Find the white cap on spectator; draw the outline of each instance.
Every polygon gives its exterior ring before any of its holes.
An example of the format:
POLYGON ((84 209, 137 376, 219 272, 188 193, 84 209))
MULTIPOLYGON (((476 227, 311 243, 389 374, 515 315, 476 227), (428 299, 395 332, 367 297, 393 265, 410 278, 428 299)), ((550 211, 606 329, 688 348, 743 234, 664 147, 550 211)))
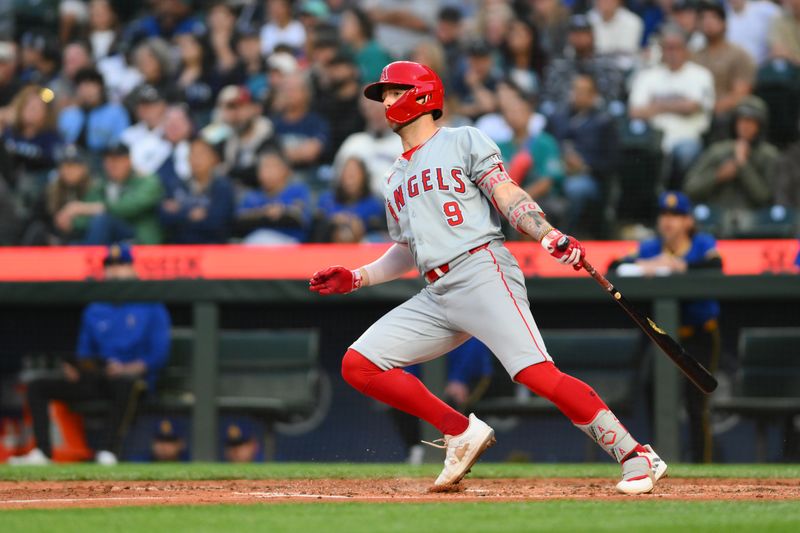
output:
POLYGON ((284 74, 292 74, 298 70, 298 63, 294 56, 286 52, 277 52, 270 55, 267 61, 268 67, 271 70, 276 70, 284 74))
POLYGON ((14 43, 6 41, 2 41, 0 44, 0 61, 12 61, 16 59, 16 48, 14 43))

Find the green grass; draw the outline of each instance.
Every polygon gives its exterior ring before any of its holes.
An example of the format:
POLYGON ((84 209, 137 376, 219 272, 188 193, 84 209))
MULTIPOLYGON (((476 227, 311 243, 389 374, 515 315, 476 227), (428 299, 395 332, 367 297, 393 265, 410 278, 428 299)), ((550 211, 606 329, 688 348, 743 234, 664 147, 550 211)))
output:
MULTIPOLYGON (((140 480, 267 479, 287 478, 296 479, 332 478, 415 477, 429 477, 437 475, 442 466, 435 464, 413 467, 401 464, 289 463, 244 464, 240 465, 218 463, 148 464, 127 463, 112 468, 89 464, 56 465, 45 467, 11 467, 0 464, 0 480, 118 480, 123 481, 140 480)), ((473 470, 472 477, 487 478, 556 477, 587 477, 614 478, 619 475, 619 466, 610 463, 590 464, 563 464, 479 463, 473 470)), ((800 464, 734 465, 677 465, 670 465, 670 476, 675 477, 742 477, 765 478, 800 478, 800 464)))
POLYGON ((279 504, 243 506, 171 507, 8 511, 0 513, 0 522, 3 532, 43 532, 47 533, 141 531, 150 533, 183 531, 198 533, 215 531, 333 533, 431 532, 444 533, 552 531, 556 532, 663 532, 680 531, 684 533, 709 532, 795 532, 800 530, 800 505, 796 502, 688 502, 635 500, 624 502, 561 501, 524 503, 483 503, 371 504, 359 503, 279 504))

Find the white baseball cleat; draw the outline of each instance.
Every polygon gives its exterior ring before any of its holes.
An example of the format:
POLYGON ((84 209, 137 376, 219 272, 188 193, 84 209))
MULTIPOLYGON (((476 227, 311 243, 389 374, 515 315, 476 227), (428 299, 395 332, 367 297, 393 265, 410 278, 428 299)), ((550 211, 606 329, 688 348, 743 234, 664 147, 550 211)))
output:
POLYGON ((21 456, 13 456, 8 458, 7 464, 15 466, 42 466, 50 464, 51 461, 39 448, 35 448, 26 454, 21 456))
POLYGON ((469 427, 460 435, 447 435, 433 443, 426 443, 446 450, 446 456, 444 462, 444 468, 434 483, 436 487, 454 485, 461 481, 484 451, 495 443, 494 430, 484 422, 477 418, 474 414, 469 414, 469 427), (443 445, 435 444, 443 441, 443 445))
POLYGON ((654 488, 656 482, 665 475, 667 469, 667 465, 655 452, 650 445, 643 445, 647 452, 637 452, 635 456, 623 462, 622 466, 623 471, 622 480, 615 486, 620 493, 636 495, 651 492, 654 488))

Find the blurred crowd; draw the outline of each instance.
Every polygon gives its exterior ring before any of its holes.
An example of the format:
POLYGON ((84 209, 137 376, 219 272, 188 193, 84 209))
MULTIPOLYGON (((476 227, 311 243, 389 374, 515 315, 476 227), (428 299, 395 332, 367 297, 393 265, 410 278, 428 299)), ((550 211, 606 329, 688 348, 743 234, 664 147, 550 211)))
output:
POLYGON ((152 0, 140 3, 115 0, 42 0, 36 3, 0 2, 0 245, 107 244, 127 239, 141 244, 242 242, 262 245, 303 242, 355 242, 387 240, 380 179, 403 148, 384 121, 382 104, 362 98, 361 85, 377 79, 384 64, 399 58, 426 63, 441 75, 447 89, 442 126, 475 125, 497 142, 510 173, 563 229, 588 238, 637 238, 652 232, 661 190, 683 191, 693 200, 697 222, 720 237, 794 236, 800 196, 800 0, 727 0, 394 0, 152 0))

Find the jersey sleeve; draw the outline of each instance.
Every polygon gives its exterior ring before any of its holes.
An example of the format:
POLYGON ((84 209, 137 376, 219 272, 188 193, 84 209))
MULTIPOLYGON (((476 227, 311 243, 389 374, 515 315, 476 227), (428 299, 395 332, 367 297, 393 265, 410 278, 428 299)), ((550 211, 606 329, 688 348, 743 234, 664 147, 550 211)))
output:
POLYGON ((499 165, 502 165, 502 159, 500 150, 496 143, 489 138, 486 134, 476 128, 466 126, 459 144, 465 155, 465 166, 464 170, 470 180, 474 183, 478 184, 482 177, 499 165))

